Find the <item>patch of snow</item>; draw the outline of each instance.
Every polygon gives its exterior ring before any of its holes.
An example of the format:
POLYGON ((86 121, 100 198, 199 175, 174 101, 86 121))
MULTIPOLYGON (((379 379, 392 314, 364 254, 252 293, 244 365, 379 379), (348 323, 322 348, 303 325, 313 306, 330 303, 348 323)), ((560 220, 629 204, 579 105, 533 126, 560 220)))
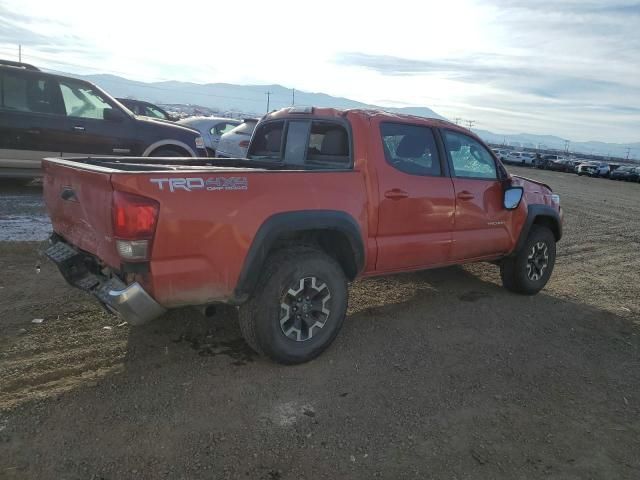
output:
POLYGON ((46 240, 51 233, 52 227, 49 218, 44 215, 0 215, 0 241, 39 241, 46 240))

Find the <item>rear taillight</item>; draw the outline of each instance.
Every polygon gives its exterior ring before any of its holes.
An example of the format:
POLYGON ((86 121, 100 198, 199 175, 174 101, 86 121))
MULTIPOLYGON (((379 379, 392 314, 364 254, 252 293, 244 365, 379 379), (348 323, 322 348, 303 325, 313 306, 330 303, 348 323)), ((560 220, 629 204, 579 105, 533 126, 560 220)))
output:
POLYGON ((113 231, 117 249, 121 257, 130 260, 148 260, 149 246, 155 232, 159 210, 159 204, 155 200, 127 193, 115 191, 113 195, 112 213, 113 217, 113 231))
POLYGON ((244 140, 239 142, 239 146, 243 148, 248 148, 250 143, 250 141, 248 140, 244 140))

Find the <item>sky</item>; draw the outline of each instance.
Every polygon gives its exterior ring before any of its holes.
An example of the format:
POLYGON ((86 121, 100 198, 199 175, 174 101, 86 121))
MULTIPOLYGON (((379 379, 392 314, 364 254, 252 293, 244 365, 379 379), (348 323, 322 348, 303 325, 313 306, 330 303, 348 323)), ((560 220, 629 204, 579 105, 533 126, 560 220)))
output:
POLYGON ((22 44, 24 60, 41 67, 79 74, 110 73, 141 81, 181 80, 202 83, 275 84, 306 91, 321 92, 383 106, 426 106, 451 119, 475 120, 475 127, 501 133, 527 133, 556 135, 575 141, 595 140, 620 143, 640 142, 640 1, 614 0, 524 0, 368 1, 324 0, 320 2, 263 0, 157 2, 112 0, 107 2, 60 0, 0 0, 0 58, 17 59, 17 44, 22 44))

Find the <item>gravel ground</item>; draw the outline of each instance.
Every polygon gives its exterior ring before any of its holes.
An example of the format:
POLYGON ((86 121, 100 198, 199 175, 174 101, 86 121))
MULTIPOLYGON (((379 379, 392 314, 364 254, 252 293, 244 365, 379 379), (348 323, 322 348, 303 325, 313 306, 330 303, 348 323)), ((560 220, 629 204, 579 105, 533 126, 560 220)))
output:
POLYGON ((640 185, 551 172, 512 168, 513 172, 548 182, 561 197, 565 212, 565 232, 554 274, 548 287, 536 297, 514 296, 500 287, 496 266, 482 264, 363 281, 352 284, 350 313, 335 344, 317 360, 297 367, 279 366, 254 356, 240 337, 235 309, 224 308, 210 321, 186 310, 135 330, 104 313, 89 297, 66 286, 54 267, 40 257, 41 244, 33 242, 0 242, 0 403, 0 479, 233 479, 369 478, 526 479, 638 479, 640 471, 640 185))

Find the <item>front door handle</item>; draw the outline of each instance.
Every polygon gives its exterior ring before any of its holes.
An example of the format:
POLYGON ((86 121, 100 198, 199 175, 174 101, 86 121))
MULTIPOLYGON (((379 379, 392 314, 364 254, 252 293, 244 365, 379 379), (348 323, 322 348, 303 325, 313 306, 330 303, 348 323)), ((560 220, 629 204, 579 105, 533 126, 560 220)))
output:
POLYGON ((461 191, 456 197, 462 200, 470 200, 474 198, 474 196, 471 192, 467 191, 461 191))
POLYGON ((80 125, 75 125, 74 127, 73 125, 73 130, 78 131, 85 131, 85 127, 80 125))
POLYGON ((34 135, 38 135, 41 134, 41 130, 40 129, 35 127, 31 127, 31 128, 27 130, 27 133, 34 135))
POLYGON ((409 196, 408 193, 402 190, 393 188, 395 189, 393 189, 386 192, 385 192, 384 196, 389 199, 396 200, 406 198, 409 196))

